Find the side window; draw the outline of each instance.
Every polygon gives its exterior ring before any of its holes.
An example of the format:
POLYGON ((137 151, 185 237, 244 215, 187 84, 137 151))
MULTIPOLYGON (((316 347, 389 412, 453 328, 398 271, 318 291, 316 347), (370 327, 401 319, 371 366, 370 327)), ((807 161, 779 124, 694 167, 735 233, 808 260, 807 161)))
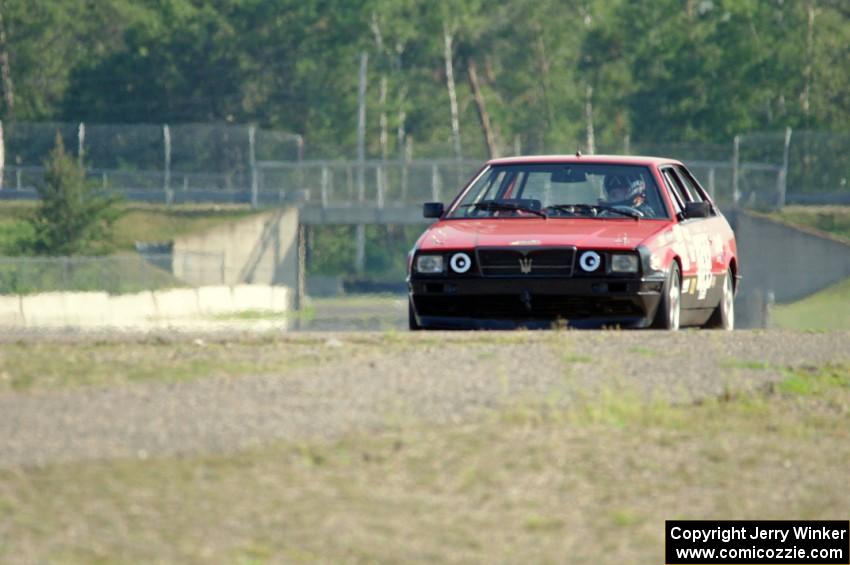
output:
POLYGON ((671 169, 664 169, 662 172, 665 182, 673 198, 675 211, 677 215, 684 210, 685 204, 688 200, 687 196, 675 175, 673 174, 671 169))
POLYGON ((695 182, 684 168, 680 166, 676 166, 676 171, 694 201, 704 201, 701 191, 697 187, 695 182))
POLYGON ((716 211, 710 197, 707 194, 692 174, 685 167, 678 167, 679 176, 689 185, 691 192, 698 200, 708 202, 712 209, 712 215, 716 215, 716 211))

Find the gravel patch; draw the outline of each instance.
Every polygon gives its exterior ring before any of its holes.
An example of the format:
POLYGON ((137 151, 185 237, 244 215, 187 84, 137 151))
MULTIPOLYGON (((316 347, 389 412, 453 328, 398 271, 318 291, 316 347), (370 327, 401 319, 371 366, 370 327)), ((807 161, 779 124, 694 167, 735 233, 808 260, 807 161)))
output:
MULTIPOLYGON (((492 408, 518 402, 547 402, 565 405, 599 391, 626 392, 680 402, 689 402, 763 385, 782 378, 784 367, 850 363, 850 332, 812 333, 763 331, 715 332, 565 332, 461 333, 408 333, 267 335, 262 338, 301 348, 341 348, 350 354, 318 366, 300 367, 286 372, 235 378, 210 378, 179 384, 145 383, 110 387, 0 394, 0 467, 40 465, 56 462, 238 450, 281 439, 296 440, 337 436, 361 430, 384 429, 413 421, 441 425, 465 422, 492 408)), ((161 336, 122 334, 87 336, 69 333, 49 335, 41 334, 13 338, 49 341, 117 340, 130 346, 143 339, 183 340, 196 338, 191 334, 161 336)), ((206 335, 207 340, 252 339, 223 334, 206 335)))

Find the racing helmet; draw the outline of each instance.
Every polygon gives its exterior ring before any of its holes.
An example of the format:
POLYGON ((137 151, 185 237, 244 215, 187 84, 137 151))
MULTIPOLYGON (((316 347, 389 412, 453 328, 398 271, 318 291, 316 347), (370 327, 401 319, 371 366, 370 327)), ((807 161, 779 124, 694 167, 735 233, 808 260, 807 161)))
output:
POLYGON ((604 188, 608 202, 612 204, 623 204, 629 206, 634 206, 645 200, 646 185, 645 181, 640 177, 630 179, 623 175, 607 175, 604 182, 604 188))

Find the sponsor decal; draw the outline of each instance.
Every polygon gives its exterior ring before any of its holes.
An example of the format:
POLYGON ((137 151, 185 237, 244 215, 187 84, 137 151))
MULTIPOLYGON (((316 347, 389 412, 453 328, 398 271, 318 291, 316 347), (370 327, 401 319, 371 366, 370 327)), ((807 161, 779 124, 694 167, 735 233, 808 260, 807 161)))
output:
POLYGON ((707 292, 713 285, 713 275, 711 271, 712 263, 712 255, 711 246, 707 234, 698 234, 692 238, 690 247, 693 251, 697 270, 696 283, 697 299, 702 300, 706 299, 707 292))
POLYGON ((691 260, 689 256, 689 247, 686 238, 686 234, 679 225, 674 225, 672 229, 672 235, 674 244, 673 247, 682 262, 682 268, 683 272, 687 272, 690 270, 691 260))

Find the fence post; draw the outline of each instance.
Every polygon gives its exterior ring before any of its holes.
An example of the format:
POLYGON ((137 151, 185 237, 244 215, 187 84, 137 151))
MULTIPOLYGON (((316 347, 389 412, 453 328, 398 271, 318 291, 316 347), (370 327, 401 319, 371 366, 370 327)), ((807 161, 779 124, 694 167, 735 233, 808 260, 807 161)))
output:
POLYGON ((432 196, 432 200, 435 202, 439 202, 440 196, 440 179, 439 174, 438 167, 435 162, 432 166, 432 176, 431 180, 432 196))
POLYGON ((736 207, 740 199, 739 184, 739 170, 740 148, 740 135, 735 135, 733 143, 732 176, 732 180, 733 202, 736 207))
POLYGON ((328 207, 328 203, 329 175, 329 169, 327 164, 323 164, 321 170, 321 204, 323 209, 328 207))
POLYGON ((166 203, 170 205, 173 199, 170 187, 171 167, 171 138, 169 124, 163 124, 163 131, 164 153, 164 166, 163 187, 166 203))
POLYGON ((256 144, 256 128, 254 125, 250 125, 248 129, 249 145, 250 180, 251 184, 251 207, 255 210, 258 206, 258 185, 257 166, 255 146, 256 144))
POLYGON ((304 303, 306 286, 306 253, 307 247, 306 236, 307 238, 305 225, 299 221, 297 229, 297 264, 296 281, 293 300, 293 310, 300 311, 304 307, 304 303))
POLYGON ((783 163, 778 178, 778 199, 777 208, 780 209, 785 206, 787 194, 787 180, 789 161, 789 154, 792 131, 791 127, 786 127, 784 140, 783 155, 783 163))
POLYGON ((84 152, 85 136, 85 124, 81 121, 78 126, 78 166, 83 167, 84 152))
POLYGON ((356 224, 355 242, 356 246, 355 267, 357 274, 362 274, 365 270, 365 251, 366 243, 365 224, 356 224))
POLYGON ((409 134, 405 139, 404 153, 402 159, 403 162, 401 176, 401 198, 402 202, 406 202, 407 198, 409 177, 409 165, 412 159, 413 153, 413 138, 409 134))
POLYGON ((775 295, 772 289, 768 289, 764 295, 764 298, 762 306, 762 327, 767 328, 771 327, 773 310, 775 305, 775 295))
MULTIPOLYGON (((364 51, 360 57, 360 62, 358 88, 358 113, 357 146, 358 174, 357 178, 358 200, 362 202, 365 198, 365 143, 366 121, 366 101, 367 85, 368 53, 364 51)), ((355 267, 357 274, 362 274, 365 269, 365 224, 356 224, 356 246, 355 267)))
POLYGON ((377 196, 377 205, 380 210, 384 207, 385 187, 385 183, 386 179, 384 166, 382 165, 376 167, 377 196))
POLYGON ((357 154, 358 166, 358 195, 360 202, 365 198, 365 142, 366 120, 366 101, 368 52, 361 52, 359 75, 358 102, 357 154))

